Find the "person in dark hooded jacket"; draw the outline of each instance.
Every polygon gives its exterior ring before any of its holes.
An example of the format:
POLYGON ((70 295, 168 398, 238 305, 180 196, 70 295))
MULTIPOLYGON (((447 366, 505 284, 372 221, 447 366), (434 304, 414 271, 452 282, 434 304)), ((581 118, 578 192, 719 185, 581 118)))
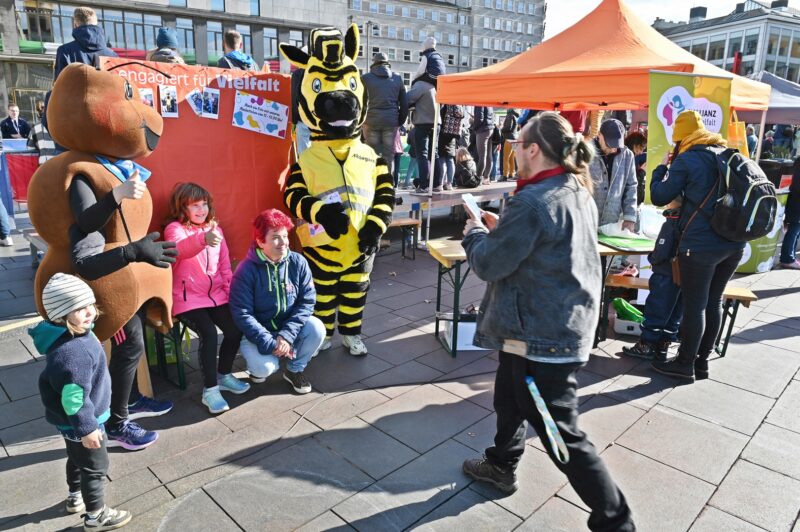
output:
POLYGON ((173 28, 163 27, 159 29, 156 40, 157 49, 150 51, 147 55, 147 60, 166 63, 177 64, 186 64, 178 51, 179 45, 176 32, 173 28))
POLYGON ((370 71, 362 76, 362 81, 366 90, 369 104, 364 126, 364 131, 366 143, 385 159, 391 172, 393 167, 395 137, 399 127, 406 121, 408 114, 408 104, 405 87, 401 77, 392 71, 387 55, 383 53, 379 53, 374 56, 370 71))
POLYGON ((88 7, 79 7, 74 10, 73 21, 73 41, 59 46, 56 52, 56 59, 54 75, 54 82, 58 77, 61 70, 71 63, 82 63, 95 66, 98 56, 117 57, 116 53, 108 47, 106 38, 103 28, 98 23, 95 11, 88 7))

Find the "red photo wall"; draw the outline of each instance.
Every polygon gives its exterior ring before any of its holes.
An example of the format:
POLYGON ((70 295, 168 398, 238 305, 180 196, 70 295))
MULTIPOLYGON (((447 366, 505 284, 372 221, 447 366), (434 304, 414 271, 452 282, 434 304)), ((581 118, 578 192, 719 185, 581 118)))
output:
POLYGON ((273 130, 282 137, 268 135, 234 126, 233 112, 237 91, 244 91, 256 98, 262 98, 291 108, 290 77, 280 74, 227 70, 218 68, 137 61, 124 58, 103 58, 101 67, 127 79, 139 89, 148 88, 152 90, 155 109, 160 112, 159 86, 172 86, 177 90, 177 117, 164 117, 164 131, 156 149, 149 157, 136 161, 153 173, 147 184, 153 200, 152 230, 163 231, 171 189, 178 182, 195 182, 211 192, 219 223, 228 241, 232 260, 242 260, 251 242, 251 222, 258 213, 267 208, 278 208, 285 211, 281 192, 289 169, 291 148, 291 123, 290 116, 285 130, 273 130), (219 90, 218 118, 197 116, 186 97, 196 88, 201 94, 205 87, 219 90))

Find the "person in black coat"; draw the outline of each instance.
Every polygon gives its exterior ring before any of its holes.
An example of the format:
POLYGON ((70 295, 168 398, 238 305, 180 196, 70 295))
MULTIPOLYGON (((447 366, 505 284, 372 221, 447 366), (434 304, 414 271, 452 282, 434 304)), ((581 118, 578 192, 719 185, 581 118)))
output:
POLYGON ((65 67, 72 63, 82 63, 96 66, 99 56, 117 57, 116 53, 106 46, 107 41, 103 27, 99 26, 95 11, 88 7, 77 7, 73 15, 73 29, 72 36, 74 40, 58 47, 56 54, 56 60, 54 74, 54 82, 65 67))
POLYGON ((0 123, 0 130, 4 139, 23 139, 28 137, 31 129, 29 124, 23 118, 19 117, 19 107, 13 103, 8 106, 8 117, 1 122, 0 123))
POLYGON ((800 270, 800 263, 797 259, 796 253, 798 241, 800 238, 800 159, 795 160, 793 176, 787 201, 785 212, 784 225, 786 230, 781 250, 780 263, 783 268, 794 269, 800 270))

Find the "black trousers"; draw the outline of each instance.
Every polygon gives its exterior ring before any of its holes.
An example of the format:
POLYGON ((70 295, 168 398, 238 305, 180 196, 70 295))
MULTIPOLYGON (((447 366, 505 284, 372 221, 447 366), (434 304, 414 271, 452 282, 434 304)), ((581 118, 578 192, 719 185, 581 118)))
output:
POLYGON ((111 338, 111 355, 109 363, 112 390, 111 395, 111 416, 106 425, 109 429, 114 428, 120 423, 128 418, 128 405, 136 402, 140 395, 134 384, 136 377, 136 370, 140 357, 145 353, 144 336, 144 307, 142 307, 121 330, 111 338))
POLYGON ((708 353, 712 350, 721 325, 722 309, 722 296, 726 285, 734 273, 743 254, 743 248, 723 251, 691 251, 687 257, 686 251, 679 254, 679 263, 681 274, 681 288, 683 295, 683 320, 681 328, 681 342, 678 353, 685 359, 693 359, 698 353, 708 353))
POLYGON ((533 426, 553 462, 567 477, 570 483, 582 500, 592 510, 588 522, 589 528, 594 531, 635 531, 630 509, 622 493, 613 480, 595 448, 584 433, 578 429, 578 399, 576 373, 583 364, 552 364, 533 362, 523 357, 500 351, 500 366, 496 375, 494 402, 497 418, 497 430, 494 446, 486 449, 486 458, 498 467, 515 469, 524 452, 527 428, 526 420, 533 426), (533 377, 550 413, 562 436, 569 452, 569 461, 564 465, 556 459, 547 436, 543 422, 525 382, 527 374, 533 377))
POLYGON ((229 304, 214 307, 194 309, 180 314, 176 316, 198 335, 200 341, 199 350, 199 359, 202 367, 204 378, 204 387, 209 388, 217 386, 217 373, 225 375, 231 373, 233 364, 241 342, 242 334, 236 326, 231 315, 229 304), (217 362, 217 352, 218 338, 217 327, 222 330, 223 340, 219 350, 219 358, 217 362))
POLYGON ((74 441, 65 438, 67 454, 66 471, 68 488, 70 492, 81 492, 87 512, 95 513, 103 508, 104 502, 105 477, 109 466, 108 454, 106 448, 106 438, 104 433, 100 448, 94 449, 88 449, 79 441, 74 441))

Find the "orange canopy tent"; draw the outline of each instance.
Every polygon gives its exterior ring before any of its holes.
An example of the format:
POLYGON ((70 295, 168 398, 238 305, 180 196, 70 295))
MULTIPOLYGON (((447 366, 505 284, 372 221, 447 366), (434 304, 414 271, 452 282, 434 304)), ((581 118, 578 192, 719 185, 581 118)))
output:
POLYGON ((731 106, 736 109, 763 110, 768 107, 771 89, 768 85, 733 74, 703 61, 672 42, 635 15, 622 0, 603 0, 597 8, 564 32, 508 60, 474 71, 442 76, 438 81, 437 99, 441 103, 550 110, 612 109, 626 110, 647 108, 649 100, 649 71, 654 70, 681 72, 732 78, 731 106))

